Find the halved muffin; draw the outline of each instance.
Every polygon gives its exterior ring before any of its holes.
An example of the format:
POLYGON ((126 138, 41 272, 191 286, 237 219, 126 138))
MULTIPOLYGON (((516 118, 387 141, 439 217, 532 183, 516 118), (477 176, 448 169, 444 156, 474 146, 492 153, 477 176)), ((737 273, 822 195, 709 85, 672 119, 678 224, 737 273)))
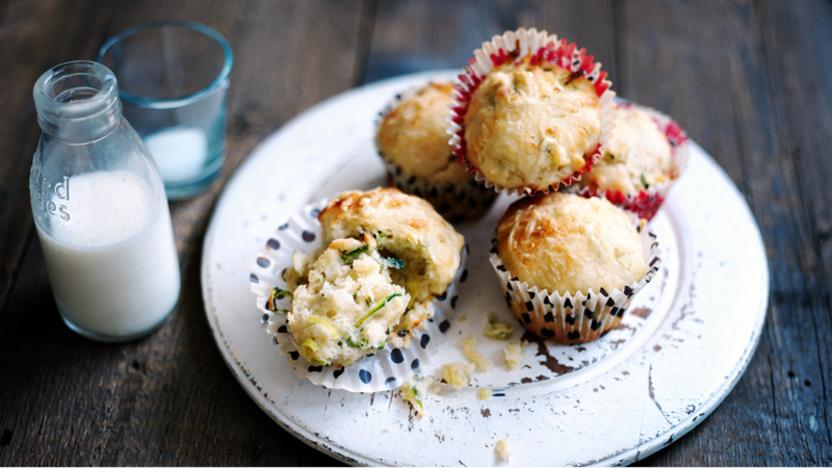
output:
POLYGON ((289 328, 300 353, 305 359, 314 364, 346 366, 368 353, 384 347, 391 335, 396 329, 410 302, 410 295, 400 286, 393 282, 390 275, 389 260, 380 255, 374 240, 370 235, 361 240, 351 238, 334 240, 329 245, 306 270, 303 283, 292 291, 291 308, 287 314, 289 328))
POLYGON ((463 238, 426 201, 391 188, 382 188, 364 192, 345 192, 336 197, 318 214, 324 250, 309 256, 294 252, 291 265, 282 275, 290 291, 274 290, 292 299, 287 315, 288 329, 299 352, 307 361, 320 366, 348 366, 360 358, 386 346, 409 346, 410 335, 434 315, 433 299, 445 293, 458 274, 462 260, 463 238))
POLYGON ((322 229, 325 243, 335 239, 361 236, 367 233, 376 239, 380 254, 402 261, 402 269, 391 272, 393 280, 404 287, 416 302, 426 301, 445 292, 460 265, 460 253, 464 243, 463 237, 424 200, 415 196, 405 194, 394 188, 379 188, 364 192, 352 191, 342 193, 330 202, 318 216, 322 229))

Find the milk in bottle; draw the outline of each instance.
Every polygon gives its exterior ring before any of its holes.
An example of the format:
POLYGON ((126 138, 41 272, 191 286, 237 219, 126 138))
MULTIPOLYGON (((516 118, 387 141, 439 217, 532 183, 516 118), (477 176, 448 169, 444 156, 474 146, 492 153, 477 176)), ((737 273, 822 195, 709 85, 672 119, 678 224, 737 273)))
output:
POLYGON ((160 325, 176 305, 180 290, 180 273, 168 208, 162 183, 155 165, 138 136, 122 117, 115 78, 104 66, 94 62, 78 61, 60 65, 46 72, 35 85, 34 94, 39 123, 43 132, 32 166, 30 186, 34 219, 56 302, 64 320, 70 328, 87 337, 103 341, 123 341, 146 335, 160 325))

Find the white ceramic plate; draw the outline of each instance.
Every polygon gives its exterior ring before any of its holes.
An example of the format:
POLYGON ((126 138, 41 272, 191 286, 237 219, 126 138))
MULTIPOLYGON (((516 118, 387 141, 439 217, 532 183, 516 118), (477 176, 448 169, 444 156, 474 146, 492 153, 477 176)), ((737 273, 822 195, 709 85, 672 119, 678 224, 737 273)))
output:
MULTIPOLYGON (((448 395, 424 397, 428 415, 417 420, 393 392, 365 394, 326 390, 296 377, 264 331, 248 282, 252 263, 273 229, 305 203, 347 189, 363 189, 383 184, 383 167, 372 145, 373 116, 396 92, 432 78, 454 76, 451 70, 410 75, 376 83, 341 94, 306 111, 262 142, 229 182, 216 207, 205 239, 202 266, 202 286, 207 317, 219 348, 236 378, 259 406, 281 426, 310 445, 348 463, 379 465, 500 465, 493 449, 498 439, 508 439, 512 464, 539 465, 630 464, 677 440, 712 412, 736 384, 755 350, 767 308, 768 272, 762 241, 750 211, 732 183, 710 157, 692 141, 689 168, 650 227, 658 234, 663 254, 663 269, 639 295, 622 325, 596 342, 580 346, 533 344, 526 349, 524 367, 508 373, 497 365, 491 372, 476 375, 475 385, 491 388, 495 396, 481 402, 474 387, 448 395)), ((468 280, 461 286, 456 315, 442 351, 447 361, 461 360, 456 342, 471 332, 478 336, 484 354, 497 363, 502 344, 481 336, 486 313, 492 311, 508 320, 509 315, 487 257, 493 227, 509 200, 501 198, 484 221, 460 228, 471 248, 468 280)))

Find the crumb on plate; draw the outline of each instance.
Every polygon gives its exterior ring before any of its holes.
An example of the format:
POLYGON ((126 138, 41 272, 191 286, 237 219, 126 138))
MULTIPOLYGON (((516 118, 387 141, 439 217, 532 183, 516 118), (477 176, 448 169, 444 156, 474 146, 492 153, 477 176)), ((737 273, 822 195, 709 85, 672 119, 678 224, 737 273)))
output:
POLYGON ((483 372, 489 370, 491 366, 491 364, 479 351, 476 346, 477 341, 474 336, 470 336, 462 341, 462 351, 467 360, 473 364, 478 372, 483 372))
POLYGON ((441 371, 441 378, 449 385, 455 389, 459 389, 469 384, 471 369, 470 364, 466 363, 450 363, 442 366, 441 371))
POLYGON ((498 441, 495 446, 495 451, 497 455, 501 460, 508 461, 510 456, 508 441, 504 438, 498 441))
POLYGON ((404 402, 406 402, 413 409, 416 416, 420 418, 424 416, 426 412, 424 405, 420 397, 420 392, 416 385, 406 384, 400 388, 400 395, 404 402))
POLYGON ((507 369, 511 370, 518 366, 517 365, 521 363, 523 359, 523 346, 522 342, 514 342, 506 345, 503 351, 504 363, 507 369))
POLYGON ((488 321, 484 329, 483 334, 487 337, 499 340, 507 340, 513 334, 513 328, 511 324, 498 319, 495 314, 492 313, 488 315, 488 321))

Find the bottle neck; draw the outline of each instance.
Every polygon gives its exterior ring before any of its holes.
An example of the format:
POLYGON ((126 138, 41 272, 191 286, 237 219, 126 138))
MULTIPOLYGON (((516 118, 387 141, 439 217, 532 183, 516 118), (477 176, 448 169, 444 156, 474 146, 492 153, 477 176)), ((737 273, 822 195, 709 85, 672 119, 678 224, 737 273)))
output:
POLYGON ((99 140, 113 131, 119 124, 122 112, 118 94, 117 82, 113 73, 104 65, 90 61, 73 61, 57 65, 43 74, 36 82, 33 93, 39 124, 43 132, 54 138, 73 144, 82 144, 99 140))

